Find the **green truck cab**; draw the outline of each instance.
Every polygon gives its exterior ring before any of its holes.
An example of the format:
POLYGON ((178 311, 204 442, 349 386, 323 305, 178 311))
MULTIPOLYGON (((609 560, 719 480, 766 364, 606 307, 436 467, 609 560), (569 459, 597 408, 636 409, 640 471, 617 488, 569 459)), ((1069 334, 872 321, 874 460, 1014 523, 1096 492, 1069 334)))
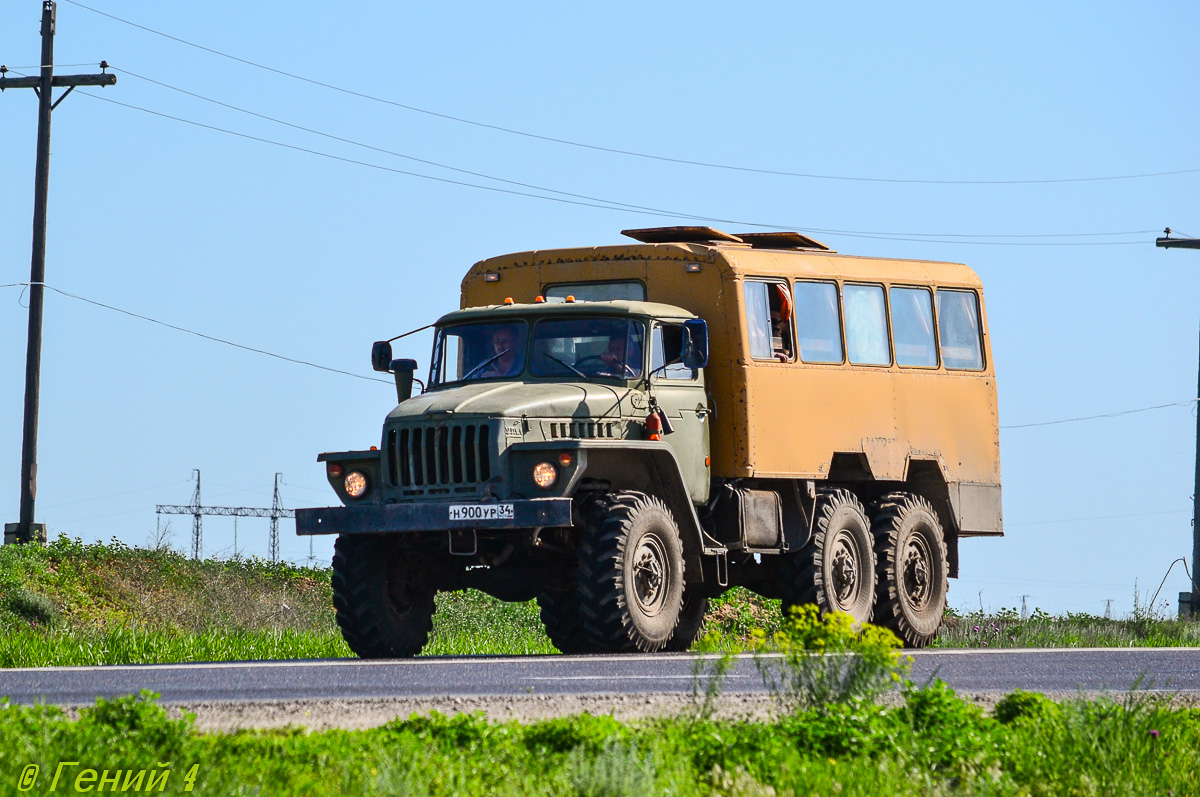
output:
POLYGON ((428 384, 413 396, 415 362, 391 359, 390 344, 376 344, 372 357, 375 369, 395 373, 399 404, 386 416, 379 449, 321 454, 328 478, 344 506, 296 510, 299 534, 337 534, 332 578, 338 622, 350 647, 362 657, 412 656, 427 642, 436 592, 475 588, 510 602, 537 599, 551 640, 565 652, 683 650, 698 634, 707 602, 703 581, 719 578, 712 555, 723 547, 706 534, 696 510, 710 498, 709 406, 704 379, 708 343, 706 322, 675 306, 642 301, 566 302, 503 305, 455 311, 438 320, 428 384))

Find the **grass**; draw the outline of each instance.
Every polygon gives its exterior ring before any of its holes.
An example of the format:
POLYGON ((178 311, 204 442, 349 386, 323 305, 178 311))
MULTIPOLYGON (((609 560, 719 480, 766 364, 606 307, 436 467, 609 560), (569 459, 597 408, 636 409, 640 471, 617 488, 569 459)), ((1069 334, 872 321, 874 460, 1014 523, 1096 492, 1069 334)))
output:
POLYGON ((1200 795, 1200 712, 1144 700, 1072 701, 1058 705, 1036 695, 1016 693, 1003 700, 990 718, 937 681, 924 689, 908 689, 901 704, 887 707, 852 701, 804 709, 768 722, 718 720, 693 715, 623 724, 610 717, 583 715, 531 723, 489 722, 478 716, 412 716, 370 730, 309 733, 299 729, 203 734, 194 731, 189 717, 174 719, 148 697, 99 701, 74 721, 53 707, 0 705, 0 783, 15 784, 29 764, 40 767, 35 793, 46 793, 60 762, 79 762, 64 766, 59 789, 69 791, 82 774, 84 787, 103 777, 124 779, 168 770, 166 792, 190 791, 197 794, 611 795, 836 795, 1200 795))
MULTIPOLYGON (((87 544, 61 537, 46 547, 0 546, 0 667, 194 661, 342 657, 351 655, 334 621, 329 570, 247 559, 193 561, 170 549, 132 549, 118 542, 87 544)), ((1142 610, 1129 619, 1111 620, 1078 613, 1055 618, 1038 611, 1023 621, 1013 609, 993 614, 948 615, 934 647, 1023 647, 1200 646, 1200 623, 1160 618, 1142 610)), ((556 652, 541 628, 536 604, 506 604, 475 591, 439 594, 433 632, 425 654, 523 654, 556 652)), ((752 649, 756 632, 771 637, 783 627, 778 603, 737 588, 712 601, 699 649, 737 652, 752 649)))

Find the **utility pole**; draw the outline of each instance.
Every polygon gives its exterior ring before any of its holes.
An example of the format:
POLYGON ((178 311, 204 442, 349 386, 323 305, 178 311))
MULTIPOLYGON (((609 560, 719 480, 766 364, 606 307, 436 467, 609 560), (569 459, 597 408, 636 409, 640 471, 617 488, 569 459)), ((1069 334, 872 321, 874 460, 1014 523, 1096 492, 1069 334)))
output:
MULTIPOLYGON (((0 92, 10 88, 33 88, 39 99, 31 269, 22 453, 20 516, 14 529, 16 542, 27 543, 46 537, 44 525, 34 523, 37 465, 37 444, 46 242, 51 122, 52 112, 76 86, 106 86, 116 84, 116 76, 102 71, 108 68, 107 62, 101 62, 102 74, 58 76, 53 75, 53 44, 56 20, 56 2, 45 0, 42 5, 40 73, 38 77, 6 78, 7 68, 0 65, 0 92), (56 87, 67 87, 57 100, 53 100, 52 91, 56 87)), ((6 538, 12 524, 6 524, 6 538)))
MULTIPOLYGON (((1197 415, 1196 460, 1194 479, 1192 531, 1193 537, 1192 578, 1191 591, 1179 593, 1179 617, 1190 618, 1200 614, 1200 591, 1196 580, 1200 575, 1197 570, 1200 564, 1200 517, 1197 510, 1200 503, 1200 411, 1197 415)), ((1170 238, 1171 230, 1168 226, 1164 231, 1164 237, 1156 238, 1156 246, 1162 248, 1177 248, 1200 249, 1200 239, 1192 238, 1170 238)), ((1198 367, 1197 397, 1200 398, 1200 367, 1198 367)))

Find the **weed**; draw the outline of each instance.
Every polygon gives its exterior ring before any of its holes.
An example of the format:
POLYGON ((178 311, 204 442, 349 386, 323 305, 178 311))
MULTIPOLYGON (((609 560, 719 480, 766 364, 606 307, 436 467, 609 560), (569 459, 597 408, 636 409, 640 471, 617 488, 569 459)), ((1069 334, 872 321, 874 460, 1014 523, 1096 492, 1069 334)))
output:
POLYGON ((856 629, 853 618, 844 613, 832 612, 822 616, 816 606, 805 605, 792 608, 792 614, 781 631, 769 639, 762 635, 758 637, 755 662, 766 686, 785 709, 791 711, 828 703, 872 699, 901 682, 909 661, 899 655, 900 642, 890 630, 868 624, 856 629))
POLYGON ((5 602, 5 607, 9 611, 33 625, 52 627, 58 623, 60 616, 58 609, 48 597, 42 594, 18 588, 10 591, 5 602))
POLYGON ((597 752, 590 753, 582 747, 571 750, 566 759, 567 778, 575 794, 581 797, 641 797, 651 792, 655 778, 655 767, 652 758, 641 754, 635 745, 611 741, 597 752))

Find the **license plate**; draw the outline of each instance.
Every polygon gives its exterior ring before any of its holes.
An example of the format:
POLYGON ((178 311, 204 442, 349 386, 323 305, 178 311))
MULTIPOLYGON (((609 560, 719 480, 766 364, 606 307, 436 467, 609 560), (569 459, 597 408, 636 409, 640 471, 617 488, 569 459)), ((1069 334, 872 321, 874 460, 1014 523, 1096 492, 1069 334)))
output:
POLYGON ((512 503, 501 503, 497 504, 483 504, 449 505, 449 519, 454 521, 473 520, 501 520, 514 518, 514 508, 512 503))

